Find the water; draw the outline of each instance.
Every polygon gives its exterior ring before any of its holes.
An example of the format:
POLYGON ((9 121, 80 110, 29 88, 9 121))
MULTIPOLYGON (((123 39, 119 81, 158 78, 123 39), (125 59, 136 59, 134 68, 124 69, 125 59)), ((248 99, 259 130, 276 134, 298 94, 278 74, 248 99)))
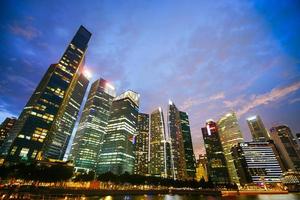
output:
MULTIPOLYGON (((94 197, 89 197, 85 198, 87 200, 300 200, 300 193, 291 193, 289 194, 283 194, 269 195, 271 194, 265 195, 254 195, 248 196, 244 195, 238 196, 232 196, 224 197, 216 196, 212 196, 194 195, 196 196, 188 195, 148 195, 134 196, 130 195, 122 196, 116 196, 94 197)), ((73 197, 69 199, 84 199, 84 198, 78 198, 73 197)))

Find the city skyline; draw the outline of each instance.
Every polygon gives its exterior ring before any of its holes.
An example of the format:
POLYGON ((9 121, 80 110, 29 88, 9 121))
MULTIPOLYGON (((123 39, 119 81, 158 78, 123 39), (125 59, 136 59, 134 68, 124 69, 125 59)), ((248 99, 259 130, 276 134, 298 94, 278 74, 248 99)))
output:
POLYGON ((10 12, 10 17, 4 20, 1 29, 4 34, 0 36, 1 46, 1 79, 0 120, 3 121, 5 117, 18 116, 49 65, 61 55, 64 48, 81 22, 94 34, 86 56, 86 66, 94 76, 90 82, 102 77, 114 83, 119 94, 131 88, 141 94, 141 112, 149 113, 157 107, 162 106, 165 113, 168 99, 174 100, 179 109, 189 113, 195 155, 203 152, 201 126, 209 118, 216 120, 232 109, 239 114, 239 120, 245 140, 250 141, 250 134, 245 119, 255 114, 260 115, 267 129, 271 128, 274 123, 288 124, 293 133, 300 132, 299 119, 300 106, 299 57, 299 41, 295 38, 299 33, 299 15, 289 2, 271 6, 261 3, 237 3, 231 6, 226 3, 212 4, 204 2, 200 5, 195 2, 195 9, 185 4, 162 3, 163 8, 159 9, 147 2, 122 4, 104 2, 92 8, 86 5, 74 6, 63 3, 56 5, 45 3, 21 6, 22 12, 13 6, 14 2, 8 3, 4 12, 10 12), (57 17, 41 13, 38 9, 48 6, 59 11, 57 17), (73 9, 84 14, 80 17, 72 14, 62 14, 64 8, 73 9), (228 7, 225 17, 217 12, 228 7), (213 15, 220 16, 219 20, 208 18, 213 15), (237 11, 240 9, 247 14, 247 18, 237 11), (164 8, 170 12, 170 17, 164 14, 164 8), (79 21, 73 22, 67 20, 74 17, 79 21), (188 10, 195 15, 185 16, 188 10), (290 15, 284 15, 284 10, 289 10, 290 15), (150 21, 151 13, 156 20, 150 21), (235 20, 231 21, 230 16, 235 15, 235 20), (184 18, 184 23, 179 21, 184 18))

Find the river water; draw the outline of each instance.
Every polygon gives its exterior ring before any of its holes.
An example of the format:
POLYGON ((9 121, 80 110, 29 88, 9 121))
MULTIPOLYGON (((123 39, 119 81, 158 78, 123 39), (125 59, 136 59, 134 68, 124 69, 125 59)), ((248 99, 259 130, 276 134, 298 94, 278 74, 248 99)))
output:
POLYGON ((291 194, 261 195, 254 195, 248 196, 244 195, 238 196, 232 196, 224 197, 216 196, 212 196, 194 195, 196 196, 188 195, 150 195, 134 196, 130 195, 122 196, 112 196, 98 197, 76 198, 74 197, 70 199, 74 199, 99 200, 300 200, 300 193, 289 193, 291 194))

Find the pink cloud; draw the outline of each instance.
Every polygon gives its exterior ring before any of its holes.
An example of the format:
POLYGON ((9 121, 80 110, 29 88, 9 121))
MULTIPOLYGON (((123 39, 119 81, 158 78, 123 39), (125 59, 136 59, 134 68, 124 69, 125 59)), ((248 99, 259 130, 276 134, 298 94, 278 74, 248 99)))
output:
POLYGON ((37 37, 41 34, 39 30, 32 26, 22 26, 15 24, 14 25, 10 25, 9 28, 12 33, 16 35, 21 36, 29 40, 31 40, 37 37))

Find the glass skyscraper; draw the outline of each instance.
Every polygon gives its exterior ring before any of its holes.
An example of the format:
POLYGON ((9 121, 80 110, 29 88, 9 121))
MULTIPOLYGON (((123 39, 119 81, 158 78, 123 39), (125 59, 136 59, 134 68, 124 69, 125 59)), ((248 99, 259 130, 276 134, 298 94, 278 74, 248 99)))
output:
POLYGON ((100 151, 97 169, 97 173, 102 173, 111 172, 119 175, 127 172, 131 174, 134 172, 134 161, 135 163, 134 147, 135 137, 137 133, 138 120, 139 100, 139 95, 135 92, 129 90, 116 97, 113 101, 111 106, 110 115, 107 127, 107 131, 104 137, 104 140, 100 151))
POLYGON ((230 181, 225 157, 218 130, 217 125, 214 121, 210 120, 209 119, 206 123, 206 127, 201 128, 202 131, 204 143, 205 146, 208 163, 208 171, 209 177, 213 183, 222 184, 229 183, 230 181))
POLYGON ((16 121, 16 118, 11 118, 7 117, 2 123, 0 126, 0 148, 8 136, 9 134, 9 133, 14 125, 16 121))
POLYGON ((97 171, 96 167, 100 149, 102 144, 108 122, 110 112, 110 108, 113 100, 116 94, 113 86, 105 80, 101 78, 93 83, 89 92, 77 131, 73 142, 71 150, 70 159, 74 161, 75 168, 79 171, 82 170, 87 171, 92 170, 97 171))
POLYGON ((134 172, 135 174, 144 175, 144 176, 149 174, 148 170, 149 170, 149 120, 149 114, 142 113, 138 113, 138 132, 135 141, 135 165, 134 172))
POLYGON ((256 115, 257 116, 254 116, 247 118, 247 122, 251 133, 254 141, 266 141, 270 140, 270 136, 261 119, 260 116, 256 115))
POLYGON ((150 141, 149 158, 150 156, 149 165, 149 169, 150 175, 160 177, 166 178, 170 178, 172 174, 171 171, 171 160, 170 143, 168 142, 168 138, 166 132, 163 113, 161 108, 159 106, 159 108, 152 112, 150 116, 150 141))
POLYGON ((221 141, 223 148, 224 154, 226 159, 227 165, 228 170, 231 182, 234 183, 239 184, 239 180, 234 163, 233 156, 232 158, 231 152, 231 148, 235 145, 244 141, 243 138, 238 122, 237 118, 234 112, 231 112, 221 117, 217 123, 221 141))
POLYGON ((9 137, 5 146, 2 150, 2 154, 7 155, 6 159, 9 161, 29 160, 46 158, 53 159, 63 159, 63 157, 69 141, 88 83, 88 81, 82 74, 85 55, 91 35, 89 31, 81 25, 59 62, 50 66, 20 115, 9 137))
POLYGON ((190 127, 188 114, 185 112, 179 111, 180 121, 181 125, 181 129, 183 137, 184 154, 185 156, 187 178, 190 179, 194 179, 196 175, 196 164, 195 157, 193 149, 193 145, 192 140, 190 127))
POLYGON ((169 135, 171 140, 171 150, 172 166, 173 178, 176 179, 187 179, 186 163, 184 146, 183 135, 181 124, 181 120, 180 116, 179 111, 173 102, 169 101, 168 120, 169 135))
POLYGON ((284 165, 286 170, 290 170, 288 169, 300 171, 300 157, 299 146, 289 127, 285 125, 279 125, 281 126, 272 127, 270 131, 271 131, 271 137, 275 144, 282 161, 284 165))

